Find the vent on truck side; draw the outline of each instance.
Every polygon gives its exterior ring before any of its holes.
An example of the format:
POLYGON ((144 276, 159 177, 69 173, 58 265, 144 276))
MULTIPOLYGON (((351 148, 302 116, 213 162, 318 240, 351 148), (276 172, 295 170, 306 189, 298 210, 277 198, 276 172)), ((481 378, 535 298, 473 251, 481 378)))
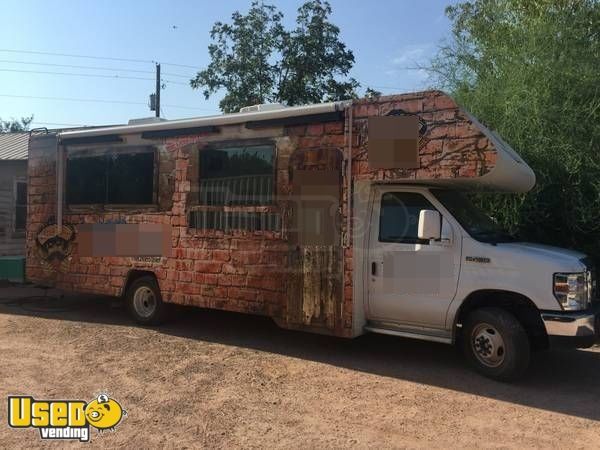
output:
POLYGON ((191 211, 189 214, 189 228, 228 231, 235 230, 258 231, 279 231, 281 228, 281 217, 279 213, 264 212, 226 211, 191 211))

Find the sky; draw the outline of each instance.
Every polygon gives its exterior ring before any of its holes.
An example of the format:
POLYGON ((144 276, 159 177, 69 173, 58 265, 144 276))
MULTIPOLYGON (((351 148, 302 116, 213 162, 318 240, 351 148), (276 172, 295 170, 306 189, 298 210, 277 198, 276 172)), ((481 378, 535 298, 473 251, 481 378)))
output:
MULTIPOLYGON (((148 106, 148 97, 154 90, 155 62, 160 62, 165 89, 161 91, 162 116, 171 119, 218 114, 219 92, 206 101, 200 90, 189 87, 189 79, 210 62, 207 47, 210 42, 209 32, 215 21, 229 22, 232 11, 248 11, 251 0, 162 0, 89 0, 0 0, 0 116, 3 120, 34 115, 33 126, 53 128, 64 126, 99 125, 126 123, 129 119, 153 116, 148 106)), ((361 83, 360 95, 368 85, 386 94, 408 92, 425 88, 429 85, 427 74, 415 66, 426 64, 449 34, 450 24, 443 11, 452 0, 330 0, 333 10, 331 21, 340 28, 340 39, 354 52, 355 64, 350 74, 361 83)), ((284 24, 291 28, 302 0, 270 1, 284 13, 284 24)))

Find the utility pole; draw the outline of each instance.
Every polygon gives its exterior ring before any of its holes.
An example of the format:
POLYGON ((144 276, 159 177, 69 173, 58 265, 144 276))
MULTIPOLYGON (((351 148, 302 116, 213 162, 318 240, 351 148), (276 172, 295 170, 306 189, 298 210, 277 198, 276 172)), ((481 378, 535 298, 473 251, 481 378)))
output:
POLYGON ((161 88, 160 69, 160 63, 156 63, 156 78, 155 99, 155 115, 158 119, 160 116, 160 92, 161 88))

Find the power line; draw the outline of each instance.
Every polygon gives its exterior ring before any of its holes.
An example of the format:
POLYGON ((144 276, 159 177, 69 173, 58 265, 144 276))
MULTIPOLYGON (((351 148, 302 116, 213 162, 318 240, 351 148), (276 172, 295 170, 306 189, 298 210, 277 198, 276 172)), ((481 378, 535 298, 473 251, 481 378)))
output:
POLYGON ((43 122, 33 121, 35 122, 31 122, 31 124, 40 125, 60 126, 79 127, 85 127, 89 125, 84 124, 77 124, 61 123, 47 122, 43 122))
POLYGON ((95 66, 85 66, 64 64, 46 63, 32 62, 26 61, 4 60, 0 60, 0 63, 27 64, 25 65, 36 65, 56 67, 75 68, 79 69, 102 70, 114 71, 131 72, 140 73, 153 74, 154 72, 146 70, 126 69, 116 68, 111 68, 95 66))
POLYGON ((190 84, 188 83, 181 82, 169 80, 163 79, 161 77, 161 81, 168 84, 180 85, 190 87, 190 84))
POLYGON ((152 81, 152 78, 146 78, 129 76, 109 75, 95 74, 73 73, 61 72, 39 71, 30 70, 8 69, 0 69, 0 71, 5 72, 31 73, 40 74, 58 75, 67 76, 95 77, 100 78, 118 78, 125 79, 142 80, 146 81, 148 80, 152 81))
MULTIPOLYGON (((89 55, 58 53, 8 49, 0 49, 0 52, 19 53, 82 58, 128 62, 150 64, 155 64, 157 61, 150 60, 96 56, 89 55)), ((152 74, 155 73, 152 71, 130 69, 112 68, 93 66, 86 66, 62 64, 4 60, 0 60, 0 62, 33 65, 41 65, 57 67, 115 71, 152 74)), ((36 71, 29 71, 14 69, 0 69, 0 71, 11 72, 34 73, 73 76, 86 76, 106 78, 112 78, 135 79, 146 81, 150 81, 155 80, 149 78, 122 76, 117 75, 83 74, 36 71)), ((161 62, 162 65, 167 65, 177 67, 191 68, 200 71, 199 67, 189 65, 174 63, 167 63, 161 62)), ((405 90, 405 88, 385 86, 372 85, 368 83, 361 83, 367 86, 380 89, 405 90)), ((162 74, 169 76, 190 79, 194 77, 192 76, 166 72, 162 74)), ((188 83, 178 82, 170 80, 163 80, 163 82, 188 86, 188 83)), ((404 70, 413 70, 419 68, 400 68, 404 70)))
POLYGON ((167 72, 163 72, 163 74, 169 76, 174 77, 178 77, 185 78, 189 80, 190 79, 195 78, 195 76, 194 75, 190 76, 186 75, 176 74, 167 72))
POLYGON ((147 103, 141 102, 128 101, 120 100, 110 100, 96 99, 74 98, 57 97, 35 96, 18 95, 6 94, 0 94, 0 97, 17 98, 35 99, 64 101, 83 102, 101 103, 118 104, 144 105, 147 103))
POLYGON ((196 70, 201 70, 201 68, 200 67, 182 64, 172 63, 164 62, 166 63, 161 62, 161 64, 169 66, 177 67, 188 68, 196 70))
MULTIPOLYGON (((0 72, 8 72, 27 73, 42 74, 53 75, 68 76, 91 77, 99 78, 118 79, 143 80, 141 81, 154 81, 154 78, 148 78, 129 76, 122 76, 117 74, 113 75, 94 74, 78 73, 62 72, 40 71, 29 70, 11 69, 0 69, 0 72)), ((162 82, 170 84, 174 84, 188 86, 190 85, 187 83, 179 82, 170 80, 162 80, 162 82)))
MULTIPOLYGON (((35 65, 57 67, 74 68, 81 69, 115 71, 138 73, 153 74, 153 71, 143 70, 130 69, 116 68, 93 66, 86 66, 65 64, 47 63, 33 62, 27 61, 5 60, 0 59, 0 63, 22 64, 29 65, 35 65)), ((172 73, 163 73, 169 76, 190 79, 194 77, 192 76, 184 75, 172 73)))
MULTIPOLYGON (((11 94, 0 94, 0 97, 15 98, 34 99, 58 101, 86 102, 93 103, 117 104, 138 105, 146 105, 148 103, 131 101, 121 100, 90 99, 84 98, 55 97, 39 96, 15 95, 11 94)), ((200 110, 214 112, 214 109, 189 106, 171 105, 166 104, 164 106, 177 109, 200 110)))
MULTIPOLYGON (((34 54, 41 55, 56 56, 77 58, 81 58, 101 60, 105 60, 140 63, 149 64, 147 63, 153 64, 159 61, 150 60, 126 58, 109 57, 78 54, 47 52, 25 50, 5 49, 0 49, 0 52, 34 54)), ((162 62, 162 64, 171 66, 189 68, 197 70, 199 69, 199 67, 183 64, 162 62)))
POLYGON ((128 62, 145 63, 154 63, 154 61, 148 60, 126 58, 106 57, 88 55, 47 52, 24 50, 4 49, 0 49, 0 52, 15 53, 21 53, 42 55, 57 56, 68 57, 81 58, 105 60, 120 61, 128 62))

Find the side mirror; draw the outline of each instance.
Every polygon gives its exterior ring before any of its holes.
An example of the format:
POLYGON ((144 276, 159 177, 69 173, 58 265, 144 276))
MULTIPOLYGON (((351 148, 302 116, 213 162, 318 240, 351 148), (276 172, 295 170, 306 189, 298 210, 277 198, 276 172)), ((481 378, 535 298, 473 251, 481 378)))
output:
POLYGON ((419 215, 418 232, 418 238, 428 240, 432 239, 435 240, 439 240, 441 236, 441 216, 439 212, 434 210, 421 210, 419 215))

